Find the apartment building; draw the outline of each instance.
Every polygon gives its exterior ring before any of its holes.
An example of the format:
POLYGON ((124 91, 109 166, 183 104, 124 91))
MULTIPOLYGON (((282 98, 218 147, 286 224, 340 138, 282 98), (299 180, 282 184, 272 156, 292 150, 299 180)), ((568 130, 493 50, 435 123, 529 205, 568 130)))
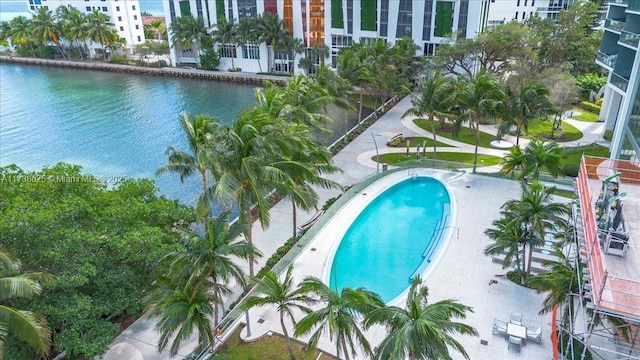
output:
POLYGON ((609 72, 600 118, 605 122, 605 130, 613 130, 613 135, 611 146, 611 157, 625 160, 640 161, 640 57, 639 53, 640 35, 640 0, 613 0, 609 4, 605 21, 603 40, 596 62, 609 72))

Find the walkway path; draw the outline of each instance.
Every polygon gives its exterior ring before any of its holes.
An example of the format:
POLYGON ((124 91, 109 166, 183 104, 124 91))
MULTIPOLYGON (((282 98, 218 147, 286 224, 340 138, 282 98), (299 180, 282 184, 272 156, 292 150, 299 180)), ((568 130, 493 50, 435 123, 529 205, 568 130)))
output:
MULTIPOLYGON (((464 337, 461 341, 472 359, 505 358, 507 345, 503 340, 491 335, 492 317, 508 318, 508 310, 517 309, 523 312, 526 321, 542 326, 545 331, 543 345, 527 345, 518 357, 522 359, 551 358, 549 346, 550 317, 536 315, 544 296, 502 279, 494 286, 488 287, 489 280, 496 274, 504 273, 500 266, 482 254, 482 249, 486 244, 482 233, 498 215, 499 207, 506 199, 517 195, 520 186, 513 181, 432 170, 424 170, 435 176, 447 179, 447 184, 454 188, 459 200, 464 200, 457 213, 459 226, 457 241, 453 242, 439 266, 428 279, 432 301, 453 296, 464 303, 474 307, 476 311, 466 320, 480 332, 480 338, 464 337), (487 340, 489 345, 480 344, 480 339, 487 340)), ((345 171, 340 174, 333 174, 330 178, 348 187, 376 173, 376 163, 370 159, 375 155, 375 140, 382 153, 392 151, 384 145, 389 138, 402 132, 405 136, 425 136, 432 137, 430 133, 415 126, 409 118, 401 120, 401 116, 411 105, 410 97, 406 97, 391 109, 367 130, 334 156, 333 163, 345 171)), ((157 348, 158 335, 153 329, 153 322, 143 317, 117 337, 107 353, 99 358, 107 360, 152 359, 169 359, 168 352, 158 353, 157 348)), ((256 269, 262 268, 267 260, 292 234, 291 203, 282 200, 271 209, 271 223, 268 229, 262 229, 259 224, 253 224, 253 240, 264 256, 256 261, 256 269)), ((251 340, 271 332, 281 332, 277 314, 274 309, 263 308, 251 311, 251 340), (260 325, 255 321, 260 318, 264 320, 260 325)), ((565 121, 581 130, 588 131, 584 138, 570 145, 598 141, 602 123, 584 123, 572 120, 565 121)), ((316 252, 311 253, 308 246, 296 260, 296 277, 305 272, 303 262, 312 263, 320 261, 326 261, 326 257, 316 252)), ((441 148, 447 151, 473 151, 473 146, 441 137, 437 140, 453 145, 458 148, 441 148)), ((188 356, 198 343, 195 335, 179 351, 178 359, 188 356)), ((339 191, 318 189, 320 204, 337 195, 339 191)), ((326 337, 320 340, 319 348, 335 354, 335 345, 326 337)), ((383 329, 375 329, 367 334, 375 344, 385 335, 383 329)), ((505 151, 482 148, 479 153, 501 156, 505 151)), ((312 216, 313 212, 298 214, 299 224, 312 216)), ((483 131, 495 133, 493 126, 481 126, 483 131)))

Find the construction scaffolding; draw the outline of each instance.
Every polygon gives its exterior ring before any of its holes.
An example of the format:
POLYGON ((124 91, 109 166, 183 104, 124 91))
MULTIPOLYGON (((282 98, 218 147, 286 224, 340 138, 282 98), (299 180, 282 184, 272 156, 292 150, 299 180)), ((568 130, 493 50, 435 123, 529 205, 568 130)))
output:
POLYGON ((583 157, 575 184, 576 198, 572 206, 572 219, 574 227, 573 261, 578 288, 570 296, 563 309, 556 309, 553 318, 557 335, 554 339, 554 347, 559 350, 554 354, 554 359, 640 359, 640 163, 591 157, 583 157))

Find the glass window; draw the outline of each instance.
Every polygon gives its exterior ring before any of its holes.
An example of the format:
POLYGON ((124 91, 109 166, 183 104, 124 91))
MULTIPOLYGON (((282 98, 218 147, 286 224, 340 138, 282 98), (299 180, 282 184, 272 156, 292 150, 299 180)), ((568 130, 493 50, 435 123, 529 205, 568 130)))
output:
POLYGON ((118 16, 117 19, 118 21, 122 21, 122 17, 120 16, 118 16))
POLYGON ((136 10, 136 6, 134 5, 132 5, 132 10, 136 10))
POLYGON ((124 31, 124 27, 122 26, 119 27, 120 31, 124 31))
POLYGON ((400 0, 397 21, 396 38, 412 37, 412 0, 400 0))
POLYGON ((102 11, 105 12, 107 12, 107 7, 102 7, 102 11))
POLYGON ((229 58, 233 57, 234 59, 236 56, 236 46, 233 44, 224 44, 220 46, 220 56, 222 57, 229 58))
POLYGON ((120 12, 118 11, 120 11, 120 7, 118 6, 116 6, 116 11, 120 12))
POLYGON ((254 44, 245 44, 243 47, 243 58, 248 59, 260 59, 260 55, 259 46, 258 46, 254 44))
POLYGON ((87 6, 86 9, 86 11, 90 12, 91 11, 91 7, 89 6, 87 6))
POLYGON ((137 15, 134 15, 133 18, 135 20, 137 20, 138 19, 137 15))

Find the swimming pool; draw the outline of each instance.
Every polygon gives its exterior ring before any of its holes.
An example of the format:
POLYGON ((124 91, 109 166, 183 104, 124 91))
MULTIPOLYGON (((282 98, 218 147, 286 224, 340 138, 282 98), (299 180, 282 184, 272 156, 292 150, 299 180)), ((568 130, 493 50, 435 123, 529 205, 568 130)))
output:
POLYGON ((339 291, 344 287, 363 287, 379 294, 386 304, 399 296, 407 289, 412 277, 417 274, 422 275, 437 256, 450 221, 450 195, 444 184, 438 180, 431 177, 418 176, 407 178, 389 187, 373 199, 354 220, 342 238, 335 252, 328 276, 330 286, 339 291))

